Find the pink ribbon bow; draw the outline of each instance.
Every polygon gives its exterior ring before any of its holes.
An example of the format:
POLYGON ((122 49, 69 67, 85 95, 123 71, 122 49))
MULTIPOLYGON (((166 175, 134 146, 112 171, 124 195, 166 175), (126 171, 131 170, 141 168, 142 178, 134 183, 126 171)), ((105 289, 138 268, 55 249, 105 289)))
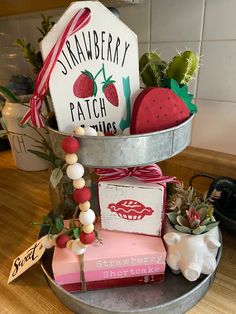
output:
POLYGON ((155 164, 150 165, 131 168, 123 168, 101 169, 95 169, 95 173, 100 176, 100 177, 99 181, 103 181, 116 180, 130 176, 135 178, 141 181, 149 183, 154 183, 163 184, 173 182, 171 183, 176 183, 178 182, 176 178, 177 177, 163 176, 160 167, 155 164))
POLYGON ((48 90, 50 76, 53 70, 60 53, 68 37, 85 26, 89 22, 90 18, 90 9, 85 8, 78 11, 70 21, 59 38, 58 39, 48 55, 45 60, 42 68, 39 73, 37 77, 35 90, 33 95, 30 101, 30 108, 22 119, 20 123, 22 125, 26 123, 31 119, 32 123, 39 128, 43 126, 43 122, 41 116, 42 105, 42 101, 48 90))

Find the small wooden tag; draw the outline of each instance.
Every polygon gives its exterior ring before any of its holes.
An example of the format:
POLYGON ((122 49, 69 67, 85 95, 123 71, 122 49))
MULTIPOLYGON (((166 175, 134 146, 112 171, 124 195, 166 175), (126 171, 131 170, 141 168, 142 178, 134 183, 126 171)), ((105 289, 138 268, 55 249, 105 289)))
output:
POLYGON ((37 241, 29 248, 26 250, 14 260, 8 280, 8 284, 14 280, 31 267, 38 262, 41 258, 45 251, 45 249, 42 244, 42 241, 43 237, 37 241))

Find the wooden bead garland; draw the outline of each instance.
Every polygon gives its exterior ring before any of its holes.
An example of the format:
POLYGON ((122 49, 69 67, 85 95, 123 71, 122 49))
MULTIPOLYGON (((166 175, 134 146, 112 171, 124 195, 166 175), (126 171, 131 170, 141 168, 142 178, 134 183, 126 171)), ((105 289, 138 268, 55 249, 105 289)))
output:
MULTIPOLYGON (((89 188, 85 186, 85 181, 83 178, 84 173, 84 169, 82 165, 78 162, 77 153, 79 149, 79 144, 78 140, 71 136, 69 136, 64 138, 61 144, 62 149, 64 150, 66 154, 65 158, 67 165, 66 173, 68 177, 73 180, 73 188, 74 186, 73 198, 78 205, 81 211, 79 215, 79 220, 82 225, 83 230, 80 235, 79 239, 71 240, 68 238, 62 237, 62 241, 57 240, 62 245, 59 247, 66 247, 77 255, 81 255, 85 252, 87 245, 92 243, 95 239, 94 227, 93 223, 96 217, 94 211, 90 208, 90 204, 91 192, 89 188), (76 141, 78 144, 77 146, 76 141)), ((74 129, 74 133, 82 135, 83 131, 83 128, 79 127, 74 129)))

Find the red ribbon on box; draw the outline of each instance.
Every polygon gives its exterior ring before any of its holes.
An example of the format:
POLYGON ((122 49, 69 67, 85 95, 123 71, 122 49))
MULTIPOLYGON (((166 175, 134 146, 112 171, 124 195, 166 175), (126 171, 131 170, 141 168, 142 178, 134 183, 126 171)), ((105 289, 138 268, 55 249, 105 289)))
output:
POLYGON ((90 19, 90 9, 85 8, 78 11, 73 17, 65 28, 63 32, 56 42, 51 50, 45 60, 42 68, 39 73, 37 77, 35 90, 33 95, 30 100, 30 108, 20 122, 22 125, 27 123, 31 118, 32 124, 40 128, 44 125, 41 117, 42 101, 48 90, 50 76, 52 72, 66 40, 75 32, 87 25, 90 19))
POLYGON ((121 168, 103 169, 97 168, 99 169, 95 169, 95 173, 100 176, 100 177, 99 181, 103 181, 116 180, 127 177, 128 176, 133 177, 141 181, 148 183, 156 183, 160 184, 171 183, 178 183, 178 181, 175 177, 167 176, 163 176, 161 170, 159 166, 155 164, 151 164, 151 165, 135 167, 133 168, 121 168))

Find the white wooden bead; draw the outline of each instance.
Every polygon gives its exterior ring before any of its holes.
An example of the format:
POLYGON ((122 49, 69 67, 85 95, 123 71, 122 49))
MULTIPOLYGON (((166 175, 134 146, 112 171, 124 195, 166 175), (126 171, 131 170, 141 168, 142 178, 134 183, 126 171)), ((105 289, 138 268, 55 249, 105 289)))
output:
POLYGON ((81 136, 85 135, 85 131, 83 127, 75 127, 73 130, 76 135, 81 135, 81 136))
POLYGON ((83 226, 83 230, 84 232, 89 234, 89 233, 93 232, 94 228, 94 225, 92 224, 88 224, 90 225, 85 225, 83 226))
POLYGON ((85 180, 83 178, 79 178, 81 179, 73 180, 73 184, 74 188, 78 189, 82 189, 85 185, 85 180))
POLYGON ((85 127, 85 129, 84 127, 85 135, 90 136, 97 136, 97 132, 94 128, 90 127, 85 127))
POLYGON ((84 225, 88 225, 93 223, 96 217, 94 211, 91 209, 87 210, 89 211, 84 211, 80 212, 79 218, 80 222, 84 225))
POLYGON ((44 235, 46 236, 42 237, 41 242, 42 246, 46 249, 48 249, 52 248, 55 244, 55 238, 54 238, 49 235, 44 235))
POLYGON ((86 251, 86 247, 82 246, 82 242, 81 244, 80 240, 74 240, 72 244, 71 245, 71 251, 77 255, 81 255, 86 251))
POLYGON ((98 131, 97 134, 97 136, 104 136, 104 133, 100 131, 98 131))
POLYGON ((89 201, 85 201, 87 202, 81 203, 80 202, 79 207, 81 211, 88 211, 90 209, 90 205, 91 205, 89 201))
POLYGON ((66 154, 65 159, 66 163, 70 165, 75 164, 78 160, 78 156, 75 154, 66 154))
POLYGON ((66 170, 67 175, 70 179, 75 180, 80 179, 84 174, 84 167, 79 163, 74 163, 76 164, 70 165, 68 166, 66 170))

